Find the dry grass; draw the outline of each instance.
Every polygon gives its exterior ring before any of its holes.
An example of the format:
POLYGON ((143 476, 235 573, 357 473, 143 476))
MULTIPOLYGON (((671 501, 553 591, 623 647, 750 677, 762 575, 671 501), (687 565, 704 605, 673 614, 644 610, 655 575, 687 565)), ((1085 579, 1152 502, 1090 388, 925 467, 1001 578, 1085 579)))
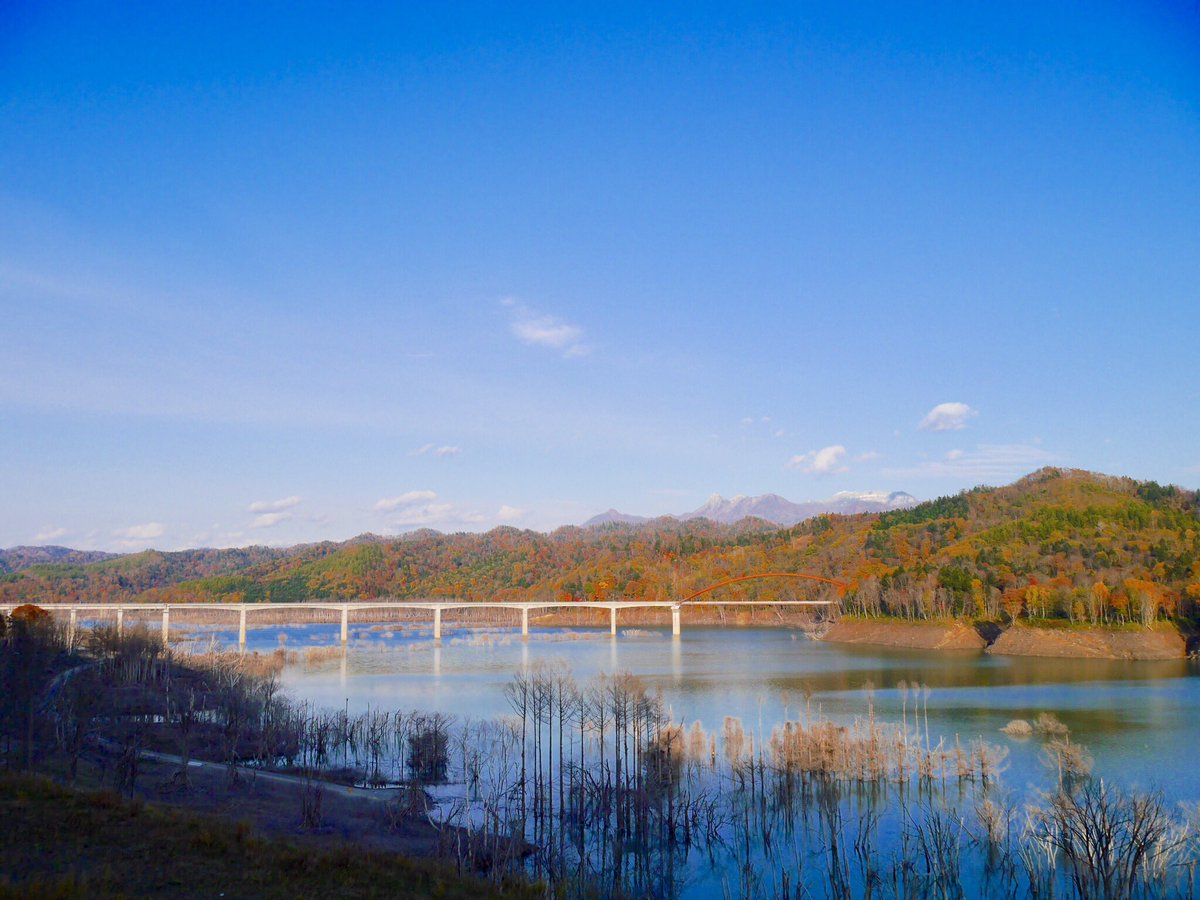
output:
POLYGON ((313 666, 340 659, 345 655, 346 650, 340 646, 307 647, 303 652, 303 659, 306 666, 313 666))
POLYGON ((233 668, 245 675, 258 678, 278 675, 287 664, 296 662, 296 655, 281 648, 269 653, 252 652, 246 653, 212 650, 200 653, 187 654, 185 657, 188 667, 198 669, 233 668))

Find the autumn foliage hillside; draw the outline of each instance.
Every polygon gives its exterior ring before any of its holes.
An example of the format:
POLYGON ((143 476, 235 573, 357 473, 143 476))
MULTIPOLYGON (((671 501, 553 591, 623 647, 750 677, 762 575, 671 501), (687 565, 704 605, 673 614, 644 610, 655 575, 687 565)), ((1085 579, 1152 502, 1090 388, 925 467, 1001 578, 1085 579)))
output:
MULTIPOLYGON (((730 526, 699 520, 560 529, 548 534, 502 527, 484 534, 442 534, 427 530, 395 538, 365 536, 343 544, 328 543, 277 550, 255 548, 136 554, 85 565, 34 566, 0 577, 0 600, 5 603, 66 601, 223 602, 299 601, 318 598, 607 599, 672 599, 732 576, 768 571, 807 572, 847 581, 844 608, 862 614, 922 618, 952 616, 1049 619, 1095 622, 1150 622, 1162 616, 1191 615, 1200 601, 1200 493, 1075 470, 1043 469, 1005 487, 975 489, 894 512, 848 516, 820 516, 786 529, 753 519, 730 526)), ((814 597, 823 589, 781 579, 741 583, 713 595, 717 599, 814 597)))

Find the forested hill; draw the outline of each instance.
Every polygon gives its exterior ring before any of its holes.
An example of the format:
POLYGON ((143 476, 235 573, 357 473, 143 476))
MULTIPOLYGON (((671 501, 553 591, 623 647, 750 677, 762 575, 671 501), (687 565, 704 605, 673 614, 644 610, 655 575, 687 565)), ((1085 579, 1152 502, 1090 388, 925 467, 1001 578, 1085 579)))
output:
MULTIPOLYGON (((848 581, 845 608, 867 614, 1061 617, 1094 621, 1150 620, 1160 615, 1189 614, 1200 599, 1200 493, 1075 470, 1043 469, 1004 488, 981 488, 889 513, 818 517, 786 529, 753 519, 728 526, 700 520, 560 529, 549 534, 501 527, 485 534, 442 534, 426 530, 396 538, 362 537, 346 543, 326 543, 279 550, 260 548, 134 554, 87 564, 34 565, 0 576, 0 601, 291 601, 315 598, 444 597, 475 599, 596 598, 669 599, 730 576, 767 571, 810 572, 848 581)), ((746 582, 718 597, 785 597, 817 591, 789 580, 746 582)))

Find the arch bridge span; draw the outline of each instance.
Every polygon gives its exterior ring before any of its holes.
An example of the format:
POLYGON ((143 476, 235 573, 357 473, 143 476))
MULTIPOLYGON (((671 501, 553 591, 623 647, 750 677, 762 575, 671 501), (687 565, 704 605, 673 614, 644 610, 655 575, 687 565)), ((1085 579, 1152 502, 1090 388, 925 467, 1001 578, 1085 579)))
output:
MULTIPOLYGON (((350 612, 361 622, 370 622, 369 612, 373 610, 420 610, 433 612, 433 638, 440 641, 442 634, 442 615, 444 611, 468 609, 513 609, 521 612, 521 634, 528 636, 530 611, 560 608, 610 610, 610 634, 617 635, 618 610, 652 608, 670 609, 672 613, 672 634, 678 636, 681 632, 681 611, 684 606, 762 606, 779 607, 802 606, 817 607, 838 605, 836 600, 765 600, 749 599, 721 600, 703 597, 720 588, 747 581, 775 578, 801 579, 836 587, 839 598, 848 585, 838 580, 811 574, 774 572, 739 576, 723 580, 691 593, 678 600, 625 600, 573 601, 547 600, 523 601, 416 600, 408 601, 326 601, 271 603, 49 604, 41 607, 52 613, 68 617, 68 640, 73 643, 80 613, 90 614, 91 619, 114 617, 118 631, 123 630, 126 613, 160 613, 163 643, 168 643, 171 612, 222 611, 237 614, 239 647, 245 648, 249 615, 268 610, 276 614, 275 623, 290 610, 319 610, 340 613, 342 644, 348 643, 350 612)), ((0 612, 10 614, 16 606, 0 606, 0 612)))

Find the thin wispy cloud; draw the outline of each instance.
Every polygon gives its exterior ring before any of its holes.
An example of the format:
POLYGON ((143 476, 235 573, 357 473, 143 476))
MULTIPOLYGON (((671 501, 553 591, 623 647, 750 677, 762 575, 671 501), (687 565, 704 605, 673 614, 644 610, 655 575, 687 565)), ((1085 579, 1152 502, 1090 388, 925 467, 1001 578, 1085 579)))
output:
POLYGON ((149 540, 160 537, 165 533, 165 525, 157 522, 152 522, 131 526, 114 532, 115 537, 131 541, 149 540))
POLYGON ((115 530, 113 534, 117 541, 117 545, 124 549, 135 549, 143 547, 160 538, 166 533, 166 527, 163 523, 149 522, 115 530))
POLYGON ((248 511, 252 513, 275 513, 294 508, 302 502, 302 498, 298 496, 290 496, 281 499, 269 501, 254 501, 248 506, 248 511))
POLYGON ((462 509, 449 502, 438 502, 436 491, 418 490, 379 500, 374 506, 375 511, 386 514, 388 525, 394 528, 449 527, 473 526, 483 524, 487 518, 476 512, 462 509))
POLYGON ((250 527, 256 529, 270 528, 279 524, 292 518, 292 513, 284 511, 259 514, 252 522, 250 527))
POLYGON ((867 462, 881 459, 882 455, 879 451, 870 450, 859 454, 854 458, 855 462, 867 462))
POLYGON ((513 298, 507 298, 500 302, 512 312, 512 318, 509 325, 510 333, 524 344, 558 350, 566 358, 581 356, 591 351, 583 342, 583 329, 552 315, 542 314, 513 298))
POLYGON ((501 521, 511 521, 519 519, 527 514, 528 510, 521 508, 512 506, 505 504, 500 507, 497 516, 501 521))
POLYGON ((849 471, 841 462, 847 452, 845 447, 841 445, 831 445, 824 448, 793 456, 787 464, 789 468, 797 469, 808 474, 829 475, 849 471))
POLYGON ((943 459, 923 461, 912 466, 886 469, 885 474, 898 477, 923 477, 952 478, 976 484, 983 482, 997 483, 1017 478, 1045 465, 1051 465, 1061 461, 1058 456, 1032 444, 979 444, 972 450, 950 450, 943 459))
POLYGON ((434 500, 437 496, 436 492, 429 490, 418 490, 404 493, 393 497, 381 499, 374 504, 373 509, 378 512, 390 512, 403 507, 434 500))
POLYGON ((458 446, 447 445, 439 446, 433 443, 428 443, 414 450, 410 451, 409 456, 415 457, 430 456, 441 458, 449 458, 463 454, 462 448, 458 446))
POLYGON ((68 533, 66 528, 60 527, 47 527, 36 534, 34 538, 35 543, 50 541, 63 537, 68 533))
POLYGON ((938 432, 965 429, 968 419, 978 415, 977 411, 965 403, 957 402, 945 402, 937 405, 928 412, 918 425, 918 429, 923 431, 938 432))

